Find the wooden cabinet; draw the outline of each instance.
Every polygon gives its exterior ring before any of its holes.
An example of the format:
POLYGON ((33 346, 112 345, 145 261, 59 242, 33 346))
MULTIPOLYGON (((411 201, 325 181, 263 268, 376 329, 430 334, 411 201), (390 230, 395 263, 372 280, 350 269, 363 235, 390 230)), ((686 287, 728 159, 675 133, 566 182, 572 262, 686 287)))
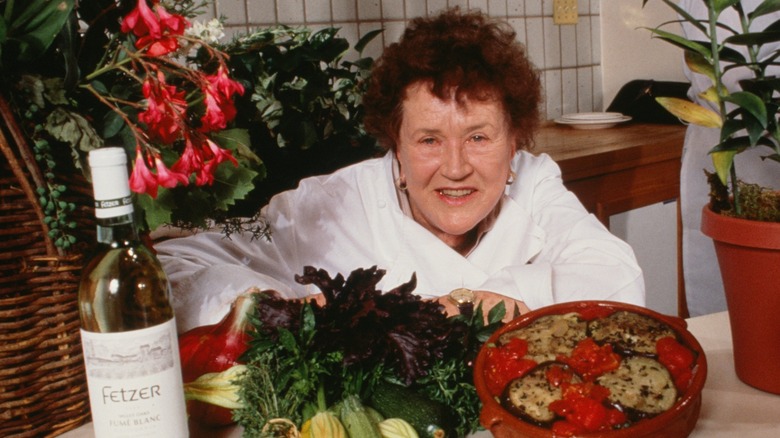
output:
POLYGON ((635 124, 631 122, 608 129, 590 130, 580 130, 551 123, 544 125, 537 136, 534 153, 547 153, 560 165, 564 184, 576 194, 587 209, 593 213, 608 227, 611 215, 656 203, 675 199, 679 196, 680 166, 685 127, 680 125, 635 124))

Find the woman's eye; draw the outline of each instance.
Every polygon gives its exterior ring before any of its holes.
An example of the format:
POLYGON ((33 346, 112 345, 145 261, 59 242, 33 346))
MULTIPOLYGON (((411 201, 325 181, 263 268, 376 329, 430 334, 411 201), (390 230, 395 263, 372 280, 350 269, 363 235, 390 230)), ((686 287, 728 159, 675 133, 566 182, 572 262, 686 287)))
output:
POLYGON ((488 139, 485 136, 481 135, 474 135, 471 137, 471 141, 477 143, 485 141, 488 139))
POLYGON ((426 137, 421 140, 420 143, 427 145, 431 145, 435 144, 436 141, 435 138, 431 137, 426 137))

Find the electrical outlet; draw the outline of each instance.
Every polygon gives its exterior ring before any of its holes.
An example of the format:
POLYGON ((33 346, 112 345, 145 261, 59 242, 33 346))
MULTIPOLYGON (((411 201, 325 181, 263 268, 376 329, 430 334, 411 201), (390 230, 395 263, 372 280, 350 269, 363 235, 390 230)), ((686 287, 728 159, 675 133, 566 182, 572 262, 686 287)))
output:
POLYGON ((577 24, 578 20, 578 9, 577 0, 553 0, 553 5, 554 13, 553 11, 554 24, 577 24))

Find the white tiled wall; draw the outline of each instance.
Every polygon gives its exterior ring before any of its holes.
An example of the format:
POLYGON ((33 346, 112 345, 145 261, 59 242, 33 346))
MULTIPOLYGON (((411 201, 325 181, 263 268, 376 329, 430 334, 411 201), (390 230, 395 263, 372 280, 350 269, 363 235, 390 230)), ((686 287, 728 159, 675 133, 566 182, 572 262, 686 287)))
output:
POLYGON ((458 5, 465 9, 480 9, 492 16, 508 21, 518 33, 518 39, 526 45, 529 56, 541 71, 546 94, 546 115, 551 120, 564 113, 580 111, 597 111, 602 109, 602 96, 599 0, 578 0, 579 22, 575 25, 554 25, 553 20, 553 0, 213 0, 207 8, 204 18, 222 16, 226 19, 226 34, 246 33, 253 28, 281 24, 296 26, 301 25, 316 29, 331 26, 340 27, 339 35, 354 44, 363 34, 382 27, 385 31, 367 47, 362 54, 377 57, 384 46, 397 40, 409 19, 418 16, 434 15, 445 8, 458 5))

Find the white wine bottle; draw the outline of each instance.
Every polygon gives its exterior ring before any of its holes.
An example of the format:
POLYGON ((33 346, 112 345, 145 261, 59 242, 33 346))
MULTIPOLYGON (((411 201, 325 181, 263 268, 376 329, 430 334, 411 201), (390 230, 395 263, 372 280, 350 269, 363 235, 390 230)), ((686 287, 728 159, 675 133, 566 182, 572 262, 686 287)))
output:
POLYGON ((79 289, 79 302, 82 342, 95 437, 132 438, 146 437, 165 438, 188 437, 188 429, 174 312, 170 303, 170 286, 166 276, 154 254, 140 242, 134 220, 134 210, 129 186, 126 154, 122 148, 108 147, 91 151, 89 155, 97 221, 97 253, 84 267, 79 289))

